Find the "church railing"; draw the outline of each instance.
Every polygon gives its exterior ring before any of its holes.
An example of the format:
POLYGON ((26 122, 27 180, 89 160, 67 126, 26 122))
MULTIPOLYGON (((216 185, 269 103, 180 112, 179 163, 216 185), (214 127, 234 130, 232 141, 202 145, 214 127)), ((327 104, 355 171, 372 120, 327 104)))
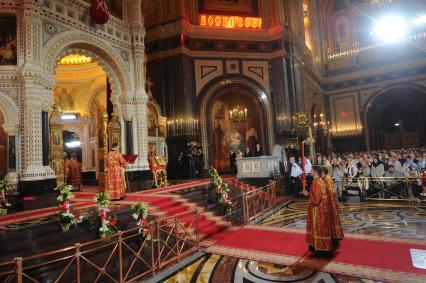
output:
POLYGON ((12 260, 0 263, 0 282, 7 282, 103 282, 134 282, 144 277, 153 275, 165 266, 179 260, 183 257, 199 249, 200 238, 197 212, 193 216, 193 220, 185 225, 178 221, 179 215, 159 219, 150 223, 142 230, 138 227, 116 233, 108 237, 75 245, 65 248, 24 258, 18 257, 12 260))
POLYGON ((339 186, 349 196, 360 196, 361 200, 387 200, 422 201, 426 200, 426 196, 422 195, 423 191, 422 187, 426 179, 419 176, 417 177, 365 177, 345 178, 340 181, 335 181, 336 190, 339 190, 339 186))
POLYGON ((277 197, 276 193, 277 183, 276 181, 270 180, 268 185, 245 193, 243 193, 243 200, 244 222, 246 224, 255 219, 260 215, 266 211, 274 207, 277 203, 277 197))

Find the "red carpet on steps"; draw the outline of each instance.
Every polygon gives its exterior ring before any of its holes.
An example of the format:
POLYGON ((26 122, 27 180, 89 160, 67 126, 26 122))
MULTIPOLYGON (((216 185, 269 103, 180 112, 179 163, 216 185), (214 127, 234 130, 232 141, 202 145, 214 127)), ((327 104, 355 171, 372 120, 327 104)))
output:
POLYGON ((304 231, 276 227, 256 226, 247 226, 235 231, 227 231, 211 237, 210 241, 217 241, 214 245, 207 248, 207 252, 267 262, 289 265, 296 264, 312 269, 367 278, 396 282, 426 282, 426 269, 420 269, 413 266, 411 257, 410 249, 426 250, 426 241, 380 237, 375 237, 364 235, 347 235, 338 248, 333 258, 328 260, 315 258, 308 252, 304 231))
MULTIPOLYGON (((171 197, 165 196, 152 196, 148 194, 130 194, 123 200, 129 202, 145 202, 151 204, 149 205, 156 208, 160 211, 165 212, 168 216, 172 216, 176 215, 179 220, 186 225, 192 228, 196 227, 195 215, 196 215, 195 211, 189 207, 184 205, 180 202, 176 201, 171 197)), ((198 222, 199 232, 207 237, 220 231, 226 227, 218 224, 217 225, 215 221, 209 220, 204 216, 200 215, 198 218, 198 222)), ((76 198, 81 199, 93 199, 95 194, 88 193, 84 193, 76 192, 75 194, 76 198)))

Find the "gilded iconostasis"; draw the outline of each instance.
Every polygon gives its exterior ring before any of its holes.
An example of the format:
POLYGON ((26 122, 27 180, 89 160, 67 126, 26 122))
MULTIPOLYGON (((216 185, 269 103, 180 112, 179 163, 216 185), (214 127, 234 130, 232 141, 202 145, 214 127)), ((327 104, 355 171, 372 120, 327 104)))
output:
POLYGON ((211 103, 210 120, 210 131, 213 161, 213 166, 222 172, 229 171, 229 155, 231 151, 244 153, 247 147, 254 153, 257 142, 264 146, 262 110, 260 104, 252 95, 241 89, 230 89, 215 96, 211 103))

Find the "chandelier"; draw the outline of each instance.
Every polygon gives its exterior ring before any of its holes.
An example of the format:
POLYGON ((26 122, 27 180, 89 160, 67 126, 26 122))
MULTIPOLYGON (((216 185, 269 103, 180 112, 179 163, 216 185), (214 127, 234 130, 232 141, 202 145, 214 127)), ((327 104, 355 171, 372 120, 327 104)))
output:
POLYGON ((316 129, 320 129, 327 130, 330 124, 330 121, 326 121, 323 113, 320 113, 319 118, 318 120, 316 114, 314 114, 314 120, 313 125, 316 129))
POLYGON ((247 116, 247 108, 241 109, 243 108, 238 105, 236 107, 229 111, 230 119, 231 122, 243 122, 246 120, 247 116))

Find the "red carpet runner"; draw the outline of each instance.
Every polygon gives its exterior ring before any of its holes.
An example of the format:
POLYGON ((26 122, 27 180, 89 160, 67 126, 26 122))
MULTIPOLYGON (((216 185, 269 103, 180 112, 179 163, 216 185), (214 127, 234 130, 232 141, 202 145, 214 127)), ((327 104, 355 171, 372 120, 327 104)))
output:
POLYGON ((348 234, 337 250, 334 257, 328 260, 312 257, 307 250, 307 245, 305 241, 305 231, 278 227, 256 226, 247 226, 234 231, 226 231, 210 238, 207 242, 216 241, 212 246, 206 248, 206 252, 240 258, 286 265, 297 265, 311 269, 346 275, 391 282, 426 282, 426 269, 420 269, 413 266, 411 257, 410 249, 426 250, 426 241, 395 238, 348 234))

